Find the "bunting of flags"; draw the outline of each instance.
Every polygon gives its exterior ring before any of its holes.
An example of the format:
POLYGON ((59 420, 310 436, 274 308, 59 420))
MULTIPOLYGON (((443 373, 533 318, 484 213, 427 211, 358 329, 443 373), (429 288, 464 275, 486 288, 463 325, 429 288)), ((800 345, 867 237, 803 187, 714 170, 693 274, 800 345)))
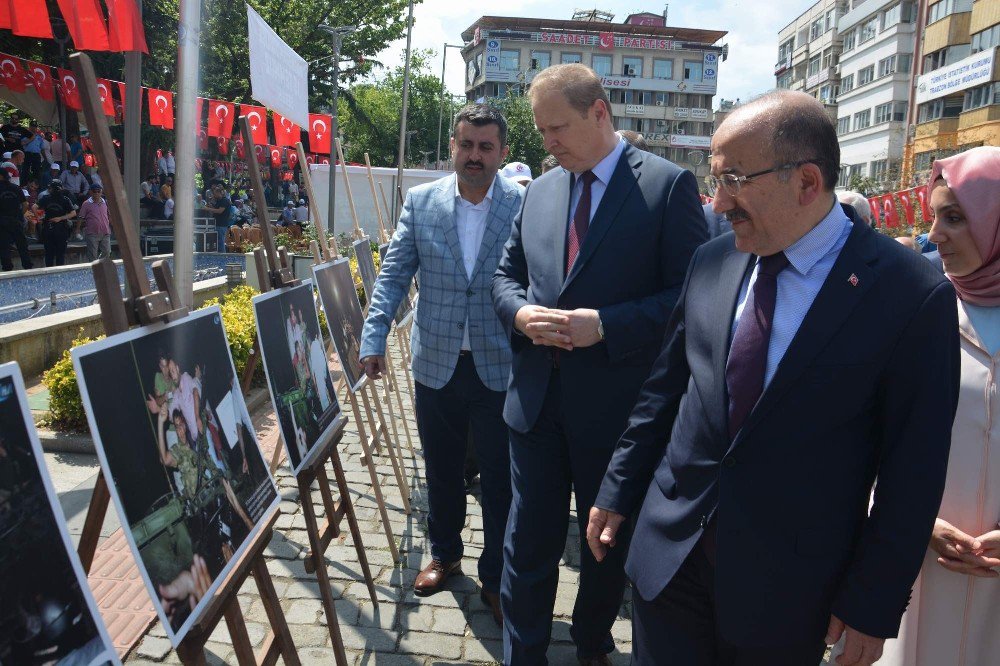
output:
MULTIPOLYGON (((130 51, 149 52, 136 0, 104 0, 107 7, 107 17, 105 17, 100 0, 56 0, 76 50, 125 52, 130 51)), ((45 0, 1 0, 0 5, 0 29, 10 30, 18 36, 47 39, 53 39, 48 8, 45 0)))
MULTIPOLYGON (((298 155, 282 149, 292 147, 301 140, 302 130, 297 124, 275 112, 272 119, 274 141, 273 146, 268 139, 267 111, 264 107, 245 104, 237 104, 228 101, 198 97, 196 111, 198 123, 198 147, 207 151, 210 139, 215 139, 219 152, 227 155, 231 147, 241 159, 245 150, 237 132, 234 142, 234 125, 238 115, 246 115, 249 121, 254 142, 258 148, 264 147, 263 152, 258 151, 257 158, 263 164, 281 162, 283 153, 292 168, 298 163, 298 155), (207 105, 207 115, 202 115, 207 105)), ((0 53, 0 84, 13 92, 24 93, 31 87, 43 100, 53 101, 57 93, 68 109, 82 111, 78 82, 72 71, 18 58, 8 54, 0 53)), ((168 129, 174 129, 174 94, 170 91, 143 87, 149 125, 168 129)), ((332 116, 310 113, 307 144, 311 153, 316 153, 315 163, 324 163, 317 155, 332 155, 332 116)), ((124 115, 125 83, 98 78, 97 85, 105 116, 120 118, 124 115), (117 87, 117 101, 113 93, 117 87)), ((115 0, 107 0, 109 6, 116 5, 115 0)), ((5 6, 4 0, 0 0, 0 8, 5 6)))

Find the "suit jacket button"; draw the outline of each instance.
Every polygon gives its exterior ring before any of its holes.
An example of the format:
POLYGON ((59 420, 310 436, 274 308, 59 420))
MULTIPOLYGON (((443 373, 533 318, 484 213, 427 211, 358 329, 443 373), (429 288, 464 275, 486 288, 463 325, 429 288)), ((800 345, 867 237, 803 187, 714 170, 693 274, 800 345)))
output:
POLYGON ((470 289, 466 291, 466 295, 469 297, 470 297, 474 295, 474 291, 470 289))
POLYGON ((734 456, 727 456, 723 462, 724 466, 728 468, 732 468, 736 466, 737 462, 734 456))
POLYGON ((465 325, 464 323, 459 323, 457 328, 461 330, 464 329, 465 325))

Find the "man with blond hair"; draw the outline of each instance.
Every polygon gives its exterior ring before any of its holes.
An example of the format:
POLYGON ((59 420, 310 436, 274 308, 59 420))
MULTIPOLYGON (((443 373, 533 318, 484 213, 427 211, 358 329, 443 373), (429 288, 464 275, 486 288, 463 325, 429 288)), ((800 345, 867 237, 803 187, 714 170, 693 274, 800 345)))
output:
POLYGON ((574 491, 581 538, 580 582, 570 630, 581 664, 607 664, 614 645, 610 631, 619 609, 625 584, 622 547, 599 564, 582 541, 587 515, 627 417, 655 359, 692 254, 707 236, 694 175, 665 160, 634 148, 615 134, 609 100, 596 73, 581 64, 551 66, 535 77, 529 92, 535 123, 546 149, 561 165, 530 183, 492 285, 494 304, 513 347, 513 367, 503 415, 510 429, 513 500, 507 527, 501 595, 504 614, 504 663, 509 664, 543 664, 550 637, 560 557, 566 540, 569 496, 574 491))

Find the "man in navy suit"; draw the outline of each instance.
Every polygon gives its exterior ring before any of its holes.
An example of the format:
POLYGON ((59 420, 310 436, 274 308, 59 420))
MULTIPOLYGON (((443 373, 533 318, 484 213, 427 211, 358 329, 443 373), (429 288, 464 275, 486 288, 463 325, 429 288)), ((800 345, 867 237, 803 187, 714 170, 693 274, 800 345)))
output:
POLYGON ((870 665, 880 657, 884 639, 895 635, 925 553, 942 494, 957 398, 959 369, 956 300, 952 286, 924 260, 864 224, 833 196, 840 156, 835 129, 819 103, 803 93, 780 92, 761 97, 731 114, 713 136, 710 180, 716 211, 726 213, 735 231, 703 245, 694 256, 661 353, 633 411, 591 511, 587 539, 598 560, 624 547, 617 535, 627 517, 637 515, 626 570, 633 583, 633 664, 725 665, 810 665, 820 662, 825 646, 846 634, 844 653, 837 664, 870 665))
MULTIPOLYGON (((574 490, 581 533, 615 444, 655 358, 693 250, 707 238, 694 175, 620 140, 612 125, 610 103, 598 77, 589 68, 576 64, 550 67, 534 78, 530 91, 534 120, 547 149, 562 165, 530 184, 492 284, 494 306, 513 343, 512 375, 503 414, 511 432, 512 503, 505 541, 501 599, 504 615, 505 664, 543 664, 550 637, 559 563, 567 535, 567 505, 574 490)), ((622 552, 599 564, 581 542, 580 582, 571 631, 581 663, 606 663, 614 646, 610 632, 622 600, 624 581, 622 552)))

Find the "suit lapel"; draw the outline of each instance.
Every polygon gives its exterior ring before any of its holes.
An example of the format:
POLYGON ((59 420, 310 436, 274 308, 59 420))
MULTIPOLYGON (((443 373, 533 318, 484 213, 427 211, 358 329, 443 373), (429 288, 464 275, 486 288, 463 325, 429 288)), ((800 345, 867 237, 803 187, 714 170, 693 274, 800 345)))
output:
MULTIPOLYGON (((563 285, 563 291, 580 271, 587 261, 592 255, 611 226, 625 202, 635 186, 640 175, 641 153, 626 145, 590 224, 584 242, 574 263, 563 285)), ((565 237, 562 242, 565 248, 565 237)), ((567 207, 567 220, 569 215, 567 207)), ((565 257, 565 252, 560 256, 565 257)))
POLYGON ((463 256, 457 230, 457 203, 455 195, 456 187, 456 176, 452 175, 438 192, 440 209, 444 213, 441 217, 441 221, 444 237, 457 262, 458 271, 462 276, 466 277, 464 269, 463 256))
POLYGON ((855 219, 854 228, 776 370, 775 375, 749 416, 733 444, 734 448, 781 398, 806 367, 838 331, 878 278, 870 265, 878 257, 872 230, 855 219))
POLYGON ((723 441, 729 442, 728 427, 729 398, 726 381, 726 371, 732 326, 742 285, 755 266, 757 256, 738 251, 735 247, 724 257, 716 286, 716 290, 712 301, 716 310, 713 319, 715 328, 712 332, 713 365, 717 379, 715 386, 716 390, 714 399, 715 407, 710 413, 719 416, 712 421, 723 441))
POLYGON ((502 236, 506 241, 505 230, 509 235, 510 229, 510 219, 509 210, 516 198, 516 194, 502 187, 499 181, 501 177, 497 176, 493 191, 494 195, 488 215, 484 232, 470 280, 470 284, 474 281, 494 246, 502 236))
MULTIPOLYGON (((544 200, 540 205, 543 215, 527 220, 527 224, 538 224, 542 242, 539 246, 545 248, 551 248, 552 252, 545 252, 544 256, 550 262, 548 275, 552 276, 551 284, 546 280, 546 294, 552 288, 551 298, 553 306, 565 280, 565 269, 569 203, 570 205, 572 177, 570 172, 561 168, 558 176, 552 180, 551 191, 547 192, 540 185, 536 185, 537 191, 531 191, 534 197, 541 196, 544 200)), ((522 229, 522 239, 526 233, 534 235, 534 231, 522 229)), ((526 223, 522 218, 522 224, 526 223)))

